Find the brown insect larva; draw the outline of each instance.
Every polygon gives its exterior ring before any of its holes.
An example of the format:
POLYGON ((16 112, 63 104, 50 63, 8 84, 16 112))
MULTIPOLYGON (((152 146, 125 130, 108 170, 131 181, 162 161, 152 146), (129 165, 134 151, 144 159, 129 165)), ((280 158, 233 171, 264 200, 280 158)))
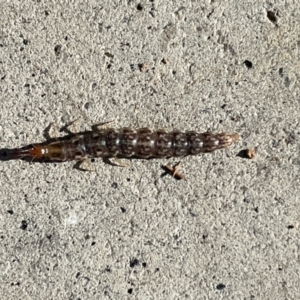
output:
POLYGON ((129 158, 133 157, 140 158, 151 158, 182 157, 188 155, 195 155, 208 152, 227 147, 239 139, 238 134, 229 134, 225 133, 213 134, 209 132, 203 133, 198 133, 194 131, 182 132, 176 130, 169 132, 162 130, 151 131, 149 128, 134 129, 128 128, 115 129, 111 128, 101 129, 95 129, 93 126, 93 130, 69 135, 56 139, 51 139, 43 143, 32 144, 21 148, 13 149, 1 149, 0 156, 0 160, 20 159, 24 159, 32 161, 50 161, 60 162, 73 160, 82 161, 90 158, 103 157, 110 157, 129 158))

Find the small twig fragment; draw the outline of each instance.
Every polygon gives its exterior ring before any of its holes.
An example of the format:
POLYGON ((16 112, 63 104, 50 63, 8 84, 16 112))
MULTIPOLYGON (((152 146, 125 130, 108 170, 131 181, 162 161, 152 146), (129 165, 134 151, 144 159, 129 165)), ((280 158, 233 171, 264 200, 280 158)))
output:
POLYGON ((182 180, 180 179, 185 179, 185 176, 179 172, 178 171, 180 168, 182 164, 181 160, 180 162, 179 162, 173 167, 169 165, 167 165, 165 166, 168 171, 170 171, 170 172, 173 177, 182 180))
POLYGON ((246 154, 247 158, 252 159, 256 156, 256 150, 253 148, 249 148, 251 149, 246 149, 245 152, 245 156, 246 154))

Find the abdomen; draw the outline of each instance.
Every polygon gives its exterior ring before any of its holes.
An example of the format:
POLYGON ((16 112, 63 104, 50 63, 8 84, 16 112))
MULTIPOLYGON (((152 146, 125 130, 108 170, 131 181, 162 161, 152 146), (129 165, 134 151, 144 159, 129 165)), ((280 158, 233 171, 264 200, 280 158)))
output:
POLYGON ((230 135, 226 133, 214 134, 208 132, 204 133, 198 133, 194 131, 182 132, 175 130, 171 132, 167 132, 163 130, 152 131, 148 128, 134 129, 129 128, 115 129, 106 129, 88 132, 76 135, 70 139, 68 145, 72 144, 70 155, 73 156, 76 152, 76 158, 67 157, 70 159, 81 159, 95 157, 132 157, 147 158, 152 157, 156 158, 171 157, 179 157, 187 155, 196 155, 202 153, 209 152, 229 146, 239 138, 237 134, 230 135))

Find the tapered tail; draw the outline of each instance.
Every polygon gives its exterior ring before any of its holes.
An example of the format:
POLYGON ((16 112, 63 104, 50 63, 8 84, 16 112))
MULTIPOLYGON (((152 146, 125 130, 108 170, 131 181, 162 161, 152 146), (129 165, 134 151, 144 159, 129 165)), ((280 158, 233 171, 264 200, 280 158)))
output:
POLYGON ((31 145, 21 148, 9 149, 0 149, 0 160, 3 161, 18 159, 20 159, 29 158, 33 156, 30 153, 31 150, 32 152, 33 146, 31 145))

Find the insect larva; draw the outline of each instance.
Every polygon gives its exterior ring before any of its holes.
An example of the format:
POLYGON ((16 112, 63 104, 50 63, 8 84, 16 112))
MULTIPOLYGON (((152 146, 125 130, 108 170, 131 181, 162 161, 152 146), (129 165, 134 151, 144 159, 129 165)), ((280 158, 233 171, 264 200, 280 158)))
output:
POLYGON ((209 132, 202 133, 198 133, 194 131, 181 132, 178 130, 167 132, 161 129, 152 132, 149 128, 132 129, 127 127, 119 129, 108 128, 104 129, 93 129, 93 130, 69 135, 56 139, 52 139, 43 143, 32 144, 21 148, 11 149, 2 149, 0 155, 1 160, 20 159, 24 159, 34 161, 50 161, 60 162, 73 160, 80 161, 92 158, 103 157, 110 157, 129 158, 133 157, 142 158, 157 158, 180 157, 188 155, 195 155, 209 152, 229 146, 240 138, 237 134, 229 134, 225 133, 213 134, 209 132))

